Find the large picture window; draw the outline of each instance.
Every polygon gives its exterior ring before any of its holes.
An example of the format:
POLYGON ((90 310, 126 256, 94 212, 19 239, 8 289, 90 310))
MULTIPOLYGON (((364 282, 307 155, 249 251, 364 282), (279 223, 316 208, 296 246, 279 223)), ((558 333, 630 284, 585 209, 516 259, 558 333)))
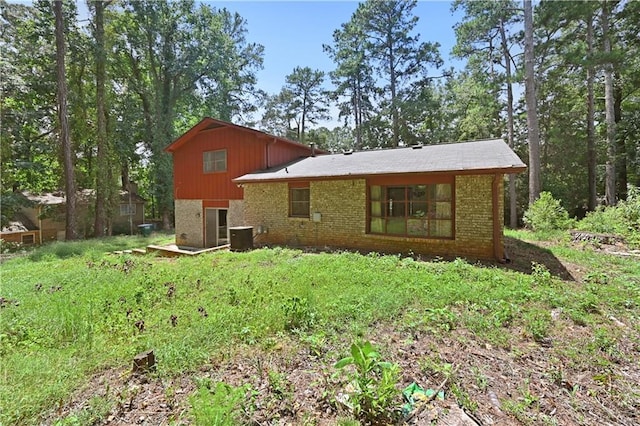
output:
POLYGON ((453 238, 453 187, 451 183, 436 183, 434 184, 393 185, 392 186, 372 185, 369 188, 369 233, 428 238, 453 238))
POLYGON ((308 218, 310 214, 310 192, 308 183, 305 184, 289 185, 289 217, 303 217, 308 218))
POLYGON ((203 169, 204 173, 223 172, 227 170, 227 154, 226 150, 217 150, 215 151, 211 151, 203 152, 203 169))

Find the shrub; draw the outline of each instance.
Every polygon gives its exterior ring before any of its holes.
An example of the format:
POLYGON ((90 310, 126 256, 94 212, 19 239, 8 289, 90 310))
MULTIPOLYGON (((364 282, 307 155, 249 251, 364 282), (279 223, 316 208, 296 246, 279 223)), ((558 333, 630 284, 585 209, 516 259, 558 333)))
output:
POLYGON ((14 242, 6 241, 2 239, 0 239, 0 253, 5 254, 10 253, 14 253, 22 251, 25 248, 23 244, 19 242, 14 242))
POLYGON ((631 246, 640 247, 640 188, 635 186, 629 185, 628 190, 627 200, 620 201, 616 206, 602 206, 593 212, 589 212, 585 218, 578 222, 577 227, 579 230, 599 233, 622 235, 631 246))
POLYGON ((535 231, 545 232, 548 231, 568 229, 572 224, 567 211, 561 205, 559 200, 554 199, 551 193, 546 191, 541 193, 539 198, 530 206, 524 214, 523 220, 527 227, 535 231))

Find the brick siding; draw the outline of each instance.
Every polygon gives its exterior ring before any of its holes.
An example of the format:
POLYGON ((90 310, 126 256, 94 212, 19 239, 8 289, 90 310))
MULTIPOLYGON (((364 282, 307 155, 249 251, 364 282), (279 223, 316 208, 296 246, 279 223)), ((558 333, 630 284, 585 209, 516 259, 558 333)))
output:
POLYGON ((203 228, 203 216, 202 200, 187 200, 175 199, 175 222, 176 244, 179 245, 194 247, 204 247, 203 228))
MULTIPOLYGON (((287 182, 275 183, 249 183, 244 185, 244 225, 263 228, 266 232, 256 237, 255 244, 267 244, 340 248, 397 253, 409 253, 446 256, 467 256, 477 258, 493 258, 493 223, 492 190, 493 175, 464 175, 455 177, 455 239, 429 239, 366 234, 366 179, 310 181, 310 214, 319 213, 322 217, 317 223, 310 218, 288 218, 288 186, 287 182)), ((501 175, 498 186, 499 196, 498 217, 502 230, 503 214, 503 180, 501 175)))

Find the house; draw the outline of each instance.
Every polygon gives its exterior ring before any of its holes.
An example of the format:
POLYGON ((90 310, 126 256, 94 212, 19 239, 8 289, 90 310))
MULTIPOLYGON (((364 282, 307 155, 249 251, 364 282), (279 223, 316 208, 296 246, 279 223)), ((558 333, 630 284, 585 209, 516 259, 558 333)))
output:
MULTIPOLYGON (((244 192, 241 186, 233 182, 233 179, 258 170, 266 169, 311 155, 313 148, 290 140, 271 135, 249 128, 210 118, 205 118, 164 149, 173 155, 176 245, 180 246, 199 247, 214 247, 228 243, 228 227, 244 225, 244 192)), ((318 154, 325 152, 318 150, 318 154)))
POLYGON ((244 189, 243 224, 253 226, 257 233, 254 241, 259 244, 348 248, 358 250, 481 258, 505 259, 503 237, 504 175, 524 171, 527 167, 501 139, 458 143, 313 156, 282 166, 259 170, 233 180, 244 189))
POLYGON ((0 233, 0 238, 9 242, 18 242, 26 245, 41 244, 47 241, 64 240, 65 236, 64 208, 65 200, 64 193, 60 192, 39 194, 34 194, 27 192, 20 193, 29 201, 29 207, 22 207, 14 216, 9 226, 2 229, 0 233))
POLYGON ((0 232, 0 239, 14 243, 20 243, 26 245, 31 245, 39 243, 39 229, 26 215, 21 212, 17 212, 7 226, 3 227, 0 232))
POLYGON ((500 259, 505 259, 503 237, 504 175, 524 171, 527 167, 502 140, 485 140, 461 143, 356 152, 327 155, 310 147, 248 128, 206 117, 165 149, 173 155, 176 228, 176 244, 194 247, 213 247, 227 242, 228 227, 253 226, 256 244, 347 248, 357 250, 500 259))
MULTIPOLYGON (((9 225, 0 231, 0 238, 6 241, 28 244, 41 244, 46 241, 65 240, 65 213, 66 197, 63 192, 36 194, 25 192, 21 194, 30 202, 30 207, 22 207, 20 211, 15 214, 9 225)), ((127 191, 120 191, 117 210, 112 217, 111 224, 113 233, 137 233, 137 225, 144 223, 145 212, 144 211, 145 199, 138 195, 134 185, 131 192, 127 191)), ((93 211, 95 192, 91 189, 78 191, 77 206, 78 224, 80 235, 88 236, 92 234, 93 220, 93 211)))

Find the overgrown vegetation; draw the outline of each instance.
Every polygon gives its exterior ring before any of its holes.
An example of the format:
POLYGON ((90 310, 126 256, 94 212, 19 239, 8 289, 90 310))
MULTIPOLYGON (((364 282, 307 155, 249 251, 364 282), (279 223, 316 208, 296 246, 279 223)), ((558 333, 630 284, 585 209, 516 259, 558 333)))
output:
MULTIPOLYGON (((625 406, 637 398, 618 369, 638 364, 638 320, 640 313, 640 263, 561 242, 545 250, 581 270, 576 281, 561 281, 551 263, 529 261, 527 273, 474 265, 463 260, 426 262, 380 254, 332 253, 309 254, 296 250, 274 248, 242 253, 221 252, 174 259, 102 253, 125 245, 120 238, 51 245, 3 263, 0 314, 0 364, 3 370, 0 423, 6 424, 36 424, 45 420, 96 372, 116 368, 128 369, 135 354, 154 348, 158 364, 154 377, 165 380, 195 371, 214 360, 244 359, 252 367, 232 382, 220 377, 191 379, 196 389, 190 399, 191 411, 181 414, 203 425, 215 416, 223 424, 250 422, 255 410, 274 416, 293 416, 295 395, 306 390, 291 384, 292 348, 301 348, 306 368, 319 370, 315 396, 324 410, 331 409, 345 416, 337 423, 393 417, 400 405, 395 398, 407 383, 394 364, 405 372, 418 365, 437 384, 447 376, 446 390, 459 404, 471 410, 482 410, 483 392, 499 390, 481 364, 460 365, 454 374, 443 348, 475 344, 526 364, 532 347, 544 348, 545 362, 551 363, 549 377, 566 387, 572 387, 571 369, 592 375, 591 392, 625 406), (333 366, 351 346, 351 356, 339 363, 340 368, 353 363, 355 370, 338 384, 333 366), (339 395, 350 382, 350 401, 357 404, 358 410, 340 411, 339 395), (428 347, 413 354, 411 347, 419 342, 428 347), (375 339, 380 352, 370 344, 351 344, 375 339)), ((128 396, 97 396, 81 410, 61 419, 66 424, 101 421, 128 396)), ((525 422, 541 421, 538 402, 525 402, 527 391, 535 398, 537 382, 520 376, 523 392, 517 399, 502 401, 504 411, 525 422)), ((575 414, 574 420, 588 414, 577 408, 575 414)), ((531 260, 542 252, 531 252, 531 260)))
POLYGON ((594 211, 587 213, 586 217, 579 221, 569 218, 567 211, 561 204, 560 200, 554 198, 550 192, 542 192, 539 198, 524 213, 523 220, 526 226, 540 235, 544 238, 548 238, 553 232, 572 228, 593 233, 609 234, 622 237, 631 248, 640 248, 640 188, 630 185, 627 189, 627 199, 619 201, 616 206, 600 206, 594 211))
POLYGON ((627 199, 621 201, 615 206, 604 207, 603 205, 596 210, 587 214, 586 217, 577 224, 578 229, 587 231, 620 235, 625 238, 626 242, 633 247, 640 248, 640 187, 630 186, 628 188, 627 199))

